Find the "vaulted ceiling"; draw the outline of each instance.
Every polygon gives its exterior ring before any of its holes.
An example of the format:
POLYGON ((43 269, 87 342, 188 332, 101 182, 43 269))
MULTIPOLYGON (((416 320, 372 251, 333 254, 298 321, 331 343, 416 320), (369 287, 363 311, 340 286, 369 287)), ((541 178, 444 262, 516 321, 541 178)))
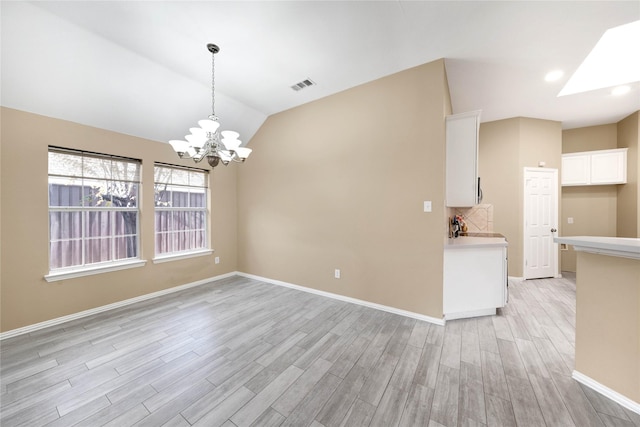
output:
POLYGON ((569 2, 479 1, 396 1, 163 1, 2 2, 1 102, 5 106, 160 141, 181 138, 197 121, 210 115, 211 57, 205 46, 211 41, 222 48, 216 59, 216 111, 224 129, 236 129, 247 142, 269 115, 441 57, 445 60, 454 113, 482 109, 482 122, 521 116, 561 121, 564 129, 615 122, 640 108, 640 85, 636 82, 627 96, 614 97, 605 89, 557 98, 557 93, 607 29, 640 19, 640 1, 569 2), (546 83, 543 76, 552 69, 563 69, 566 76, 556 83, 546 83), (291 89, 291 85, 308 78, 317 84, 298 92, 291 89))

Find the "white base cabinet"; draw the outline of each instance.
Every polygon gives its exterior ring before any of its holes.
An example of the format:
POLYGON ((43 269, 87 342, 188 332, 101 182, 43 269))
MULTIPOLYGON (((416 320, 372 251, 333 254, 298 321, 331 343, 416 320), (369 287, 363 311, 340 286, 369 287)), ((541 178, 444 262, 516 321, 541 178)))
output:
POLYGON ((445 320, 496 314, 496 309, 506 305, 508 293, 507 284, 507 249, 506 245, 476 247, 472 246, 451 248, 444 251, 444 274, 443 307, 445 320))

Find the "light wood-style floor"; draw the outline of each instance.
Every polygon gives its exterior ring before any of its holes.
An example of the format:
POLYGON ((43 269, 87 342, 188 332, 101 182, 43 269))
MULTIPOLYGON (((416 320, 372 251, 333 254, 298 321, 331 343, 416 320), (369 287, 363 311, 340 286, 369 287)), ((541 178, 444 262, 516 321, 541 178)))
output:
POLYGON ((510 283, 510 304, 496 316, 447 322, 445 327, 240 277, 234 277, 3 341, 1 345, 1 426, 191 426, 405 426, 640 426, 640 417, 572 380, 575 312, 575 283, 571 278, 510 283))

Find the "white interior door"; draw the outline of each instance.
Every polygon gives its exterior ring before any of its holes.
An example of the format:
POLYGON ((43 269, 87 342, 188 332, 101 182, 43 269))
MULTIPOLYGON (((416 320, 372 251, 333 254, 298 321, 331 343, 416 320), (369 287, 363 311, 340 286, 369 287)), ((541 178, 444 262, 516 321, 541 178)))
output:
POLYGON ((558 222, 558 169, 536 168, 524 168, 524 259, 523 278, 530 279, 552 277, 558 277, 558 245, 552 241, 557 232, 558 222))

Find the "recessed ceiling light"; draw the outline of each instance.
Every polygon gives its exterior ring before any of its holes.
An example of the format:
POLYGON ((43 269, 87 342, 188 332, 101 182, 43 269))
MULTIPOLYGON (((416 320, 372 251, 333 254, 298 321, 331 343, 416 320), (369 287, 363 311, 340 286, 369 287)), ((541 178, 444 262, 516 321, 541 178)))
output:
POLYGON ((640 45, 640 20, 606 30, 600 39, 557 96, 562 96, 621 85, 640 81, 640 55, 634 54, 640 45))
POLYGON ((611 95, 616 96, 621 96, 626 94, 630 92, 631 88, 631 87, 627 85, 622 85, 624 86, 618 86, 613 89, 612 88, 611 95))
POLYGON ((545 76, 545 81, 548 82, 553 82, 558 80, 563 77, 564 73, 562 70, 555 70, 548 72, 545 76))

